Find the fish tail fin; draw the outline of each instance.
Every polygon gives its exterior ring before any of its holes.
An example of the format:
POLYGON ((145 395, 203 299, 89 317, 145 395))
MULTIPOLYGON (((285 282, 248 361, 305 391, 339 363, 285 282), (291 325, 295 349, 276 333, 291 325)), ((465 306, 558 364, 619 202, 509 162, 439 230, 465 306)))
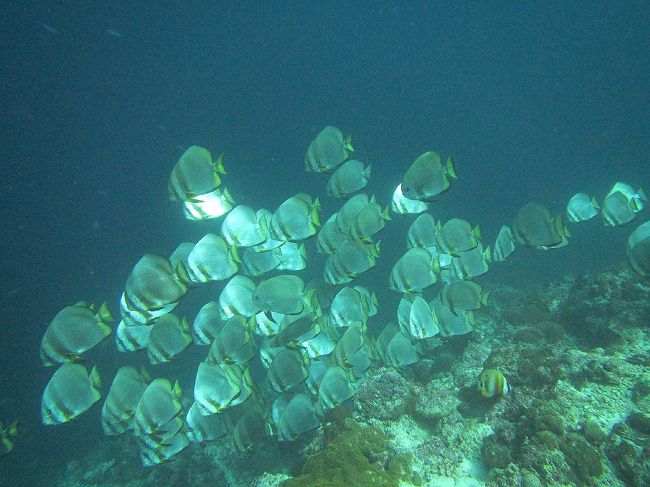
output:
POLYGON ((480 240, 482 239, 482 235, 480 230, 480 226, 478 224, 472 229, 472 233, 476 239, 480 240))
POLYGON ((100 307, 97 313, 96 312, 96 316, 101 322, 106 323, 110 323, 115 321, 110 311, 106 302, 104 302, 100 307))
POLYGON ((186 317, 182 317, 181 321, 180 322, 180 326, 181 330, 187 333, 189 333, 191 328, 189 323, 186 317))
POLYGON ((300 244, 298 248, 298 254, 302 260, 303 259, 305 262, 307 259, 307 252, 304 244, 300 244))
POLYGON ((354 153, 354 149, 352 143, 352 139, 350 135, 346 137, 344 141, 344 148, 349 151, 354 153))
POLYGON ((563 216, 560 212, 559 214, 557 214, 553 221, 554 227, 557 232, 560 236, 571 236, 570 232, 569 231, 564 222, 563 216))
POLYGON ((433 259, 432 263, 432 267, 434 271, 436 274, 440 274, 441 271, 441 267, 440 260, 439 256, 437 256, 433 259))
POLYGON ((270 436, 277 436, 278 434, 278 429, 274 422, 273 422, 271 418, 267 418, 265 422, 265 430, 269 437, 270 436))
POLYGON ((40 358, 42 365, 46 367, 54 365, 55 362, 52 359, 48 354, 46 354, 45 350, 41 346, 39 353, 40 358))
POLYGON ((233 199, 231 194, 227 187, 224 187, 222 193, 223 196, 226 201, 230 204, 234 204, 234 199, 233 199))
POLYGON ((350 369, 345 369, 345 372, 346 378, 350 384, 354 384, 357 380, 357 378, 355 376, 352 368, 348 368, 350 369))
POLYGON ((381 241, 377 241, 375 244, 371 244, 370 252, 372 256, 376 258, 379 257, 380 253, 380 245, 381 241))
POLYGON ((190 277, 189 272, 185 264, 181 261, 179 261, 175 269, 174 273, 178 280, 185 284, 189 284, 193 282, 190 277))
POLYGON ((227 174, 227 173, 223 164, 223 158, 224 154, 222 152, 213 163, 216 172, 223 175, 227 174))
POLYGON ((90 373, 90 377, 92 385, 96 388, 100 388, 101 386, 101 381, 98 370, 95 366, 93 366, 90 373))
POLYGON ((320 204, 313 204, 309 216, 311 223, 317 227, 321 226, 320 222, 319 213, 320 204))
POLYGON ((257 316, 253 315, 246 322, 245 327, 246 333, 250 335, 252 337, 255 331, 256 327, 256 317, 257 316))
POLYGON ((143 381, 147 383, 150 383, 151 381, 151 376, 149 372, 143 367, 145 366, 141 366, 140 369, 140 376, 143 381))
POLYGON ((454 179, 458 179, 453 160, 451 156, 448 156, 446 164, 446 171, 449 176, 454 179))
POLYGON ((363 176, 367 179, 370 179, 372 174, 372 165, 370 162, 365 168, 363 172, 363 176))
POLYGON ((182 390, 180 386, 180 384, 178 380, 176 380, 173 385, 172 391, 177 398, 180 398, 182 394, 182 390))
POLYGON ((314 288, 313 288, 311 289, 310 289, 305 293, 303 298, 303 302, 306 306, 308 308, 311 310, 317 309, 318 305, 318 301, 317 301, 314 288))
POLYGON ((260 229, 265 236, 265 237, 269 235, 269 224, 268 219, 266 215, 263 215, 259 220, 258 225, 260 229))
POLYGON ((378 299, 376 294, 373 290, 370 298, 370 302, 374 307, 378 307, 378 299))
POLYGON ((14 420, 9 426, 7 430, 8 435, 14 437, 15 437, 18 435, 17 424, 17 420, 14 420))
POLYGON ((647 197, 645 193, 642 188, 639 188, 636 193, 630 199, 628 203, 629 208, 635 213, 636 213, 642 210, 644 206, 644 201, 648 201, 647 197))
POLYGON ((235 245, 231 245, 229 248, 229 253, 231 257, 232 260, 237 263, 241 263, 242 261, 239 254, 238 247, 235 245))
POLYGON ((490 263, 493 261, 492 256, 492 254, 490 246, 487 246, 484 251, 483 254, 483 256, 486 262, 490 263))
MULTIPOLYGON (((1 445, 2 443, 3 449, 5 454, 13 450, 14 446, 13 442, 7 438, 2 438, 1 445)), ((49 423, 43 423, 46 424, 51 424, 49 423)))
POLYGON ((104 322, 100 321, 99 324, 101 330, 104 335, 104 336, 108 336, 112 331, 112 329, 109 325, 104 322))
POLYGON ((597 209, 600 209, 600 205, 598 204, 596 199, 595 196, 592 196, 591 200, 591 204, 597 209))
POLYGON ((471 326, 475 327, 477 323, 475 315, 473 311, 467 311, 465 316, 466 316, 467 321, 471 326))

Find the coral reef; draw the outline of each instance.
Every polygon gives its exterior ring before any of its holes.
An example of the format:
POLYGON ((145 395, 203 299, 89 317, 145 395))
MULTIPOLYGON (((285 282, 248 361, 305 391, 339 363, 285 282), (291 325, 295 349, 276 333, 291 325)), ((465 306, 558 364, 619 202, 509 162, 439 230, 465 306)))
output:
POLYGON ((71 463, 58 485, 119 486, 176 485, 253 486, 408 486, 491 487, 590 486, 650 486, 650 285, 625 268, 574 278, 565 278, 529 294, 495 284, 490 305, 477 313, 478 323, 472 334, 443 340, 417 364, 400 370, 373 366, 348 408, 340 407, 328 413, 324 428, 294 443, 269 443, 243 455, 222 442, 183 452, 168 463, 148 470, 139 467, 135 447, 123 438, 103 439, 88 457, 71 463), (496 368, 505 374, 512 389, 508 395, 486 399, 477 392, 476 379, 484 368, 496 368), (133 450, 133 456, 116 455, 119 449, 133 450))
POLYGON ((384 368, 380 368, 375 370, 370 371, 368 375, 357 392, 356 397, 356 401, 362 414, 367 418, 376 418, 382 420, 393 420, 399 418, 405 411, 410 399, 411 391, 407 380, 394 369, 384 368))
POLYGON ((621 480, 627 485, 638 487, 650 485, 650 447, 647 436, 640 437, 631 427, 624 423, 620 423, 615 427, 607 442, 605 450, 607 457, 613 466, 621 480))
POLYGON ((326 487, 351 485, 360 487, 365 486, 398 487, 401 480, 411 480, 412 485, 418 485, 418 480, 411 472, 409 456, 405 455, 390 455, 388 437, 375 426, 363 426, 350 418, 346 418, 339 432, 322 450, 307 458, 299 476, 282 483, 285 487, 326 487))

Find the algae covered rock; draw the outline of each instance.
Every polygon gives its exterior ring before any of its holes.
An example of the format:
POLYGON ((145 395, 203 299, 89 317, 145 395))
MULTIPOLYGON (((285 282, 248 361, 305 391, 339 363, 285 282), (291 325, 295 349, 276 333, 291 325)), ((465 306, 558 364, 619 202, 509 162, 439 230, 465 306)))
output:
POLYGON ((401 479, 408 479, 412 476, 408 457, 401 456, 390 458, 388 437, 378 429, 372 426, 363 426, 348 417, 341 432, 330 441, 324 449, 307 458, 299 475, 280 484, 284 487, 374 486, 381 487, 398 487, 401 479))
POLYGON ((607 435, 600 426, 596 422, 591 420, 588 420, 583 423, 582 430, 585 437, 591 444, 595 445, 599 445, 603 443, 606 439, 607 435))
POLYGON ((582 483, 591 477, 595 477, 600 476, 603 472, 602 456, 600 452, 590 445, 585 439, 578 435, 572 434, 564 441, 559 445, 562 451, 573 472, 582 483))
POLYGON ((637 411, 629 413, 626 423, 633 429, 637 432, 641 434, 646 436, 650 435, 650 414, 646 412, 637 411))
POLYGON ((510 447, 506 444, 499 441, 496 435, 490 435, 484 438, 481 448, 481 458, 484 465, 489 468, 505 468, 512 460, 510 447))
POLYGON ((541 400, 535 400, 522 418, 521 429, 524 434, 532 432, 536 432, 549 431, 559 436, 563 435, 565 431, 564 419, 548 404, 541 400))
POLYGON ((625 482, 625 484, 634 487, 640 487, 650 485, 650 449, 647 445, 643 445, 643 438, 640 442, 637 435, 627 424, 618 424, 614 429, 607 443, 605 450, 607 457, 617 473, 619 478, 625 482))
POLYGON ((521 483, 522 487, 542 487, 542 483, 538 476, 535 473, 528 471, 522 473, 521 483))
POLYGON ((546 339, 550 343, 556 343, 563 339, 566 333, 564 327, 555 321, 545 320, 540 322, 536 325, 538 329, 542 332, 546 339))
POLYGON ((543 431, 533 436, 524 439, 522 443, 518 458, 518 462, 521 467, 535 471, 543 481, 550 485, 561 485, 566 484, 571 475, 571 469, 559 447, 560 441, 556 435, 548 431, 543 431))
POLYGON ((377 418, 383 420, 393 420, 404 414, 405 410, 410 399, 411 393, 408 382, 395 369, 383 368, 370 373, 357 392, 355 400, 358 405, 361 412, 366 418, 377 418))

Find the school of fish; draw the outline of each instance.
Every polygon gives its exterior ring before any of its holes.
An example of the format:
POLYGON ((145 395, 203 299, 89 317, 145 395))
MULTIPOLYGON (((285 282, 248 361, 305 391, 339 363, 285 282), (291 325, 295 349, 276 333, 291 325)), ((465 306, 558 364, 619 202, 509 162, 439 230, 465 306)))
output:
MULTIPOLYGON (((116 327, 106 302, 98 306, 81 301, 60 310, 44 331, 40 351, 43 366, 57 367, 43 393, 41 407, 42 423, 49 425, 69 422, 102 400, 101 423, 106 435, 134 435, 143 466, 158 465, 194 443, 227 439, 244 452, 268 437, 288 442, 322 426, 326 412, 351 400, 370 366, 380 364, 400 368, 416 363, 446 337, 470 333, 476 325, 475 312, 488 303, 490 293, 473 279, 489 271, 490 266, 508 259, 518 245, 546 250, 567 246, 571 236, 568 225, 593 219, 600 213, 606 226, 620 226, 631 222, 649 201, 643 191, 617 181, 600 204, 584 193, 574 195, 563 212, 555 215, 541 203, 531 201, 519 209, 510 225, 503 225, 492 245, 485 244, 479 225, 456 217, 442 223, 426 212, 434 199, 440 198, 458 177, 453 159, 427 150, 406 169, 387 206, 382 206, 373 195, 361 193, 371 177, 371 166, 350 157, 355 152, 350 139, 337 127, 327 126, 309 144, 304 161, 306 171, 330 174, 323 187, 327 196, 344 199, 337 212, 323 217, 319 197, 298 192, 273 210, 237 205, 225 183, 227 175, 222 156, 214 158, 208 149, 192 145, 182 155, 170 173, 169 197, 182 205, 184 216, 190 220, 221 219, 220 232, 207 234, 197 242, 181 242, 170 256, 144 254, 129 273, 119 304, 119 321, 116 327), (393 264, 389 275, 376 284, 402 294, 397 309, 386 312, 395 318, 383 326, 369 324, 380 308, 376 292, 353 281, 374 267, 381 254, 381 232, 392 218, 413 218, 404 240, 406 250, 393 264), (128 363, 130 353, 145 350, 152 370, 124 364, 103 393, 98 368, 85 364, 84 354, 111 334, 128 363), (176 379, 151 376, 156 364, 170 362, 190 346, 205 347, 205 359, 197 364, 193 390, 184 393, 176 379), (192 289, 214 281, 222 284, 218 299, 204 303, 191 321, 173 312, 192 289), (305 282, 299 274, 311 263, 304 242, 311 238, 326 261, 318 276, 305 282)), ((627 254, 631 266, 642 276, 650 276, 650 220, 635 228, 628 239, 627 254)), ((477 379, 479 390, 486 397, 508 393, 510 387, 502 373, 489 368, 477 379)), ((11 451, 17 428, 0 426, 1 456, 11 451)))

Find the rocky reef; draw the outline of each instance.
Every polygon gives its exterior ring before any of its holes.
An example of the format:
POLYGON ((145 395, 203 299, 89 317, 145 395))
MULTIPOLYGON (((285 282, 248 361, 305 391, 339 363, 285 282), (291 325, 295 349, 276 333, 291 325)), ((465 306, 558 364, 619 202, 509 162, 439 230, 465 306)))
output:
POLYGON ((444 339, 417 364, 401 370, 373 366, 349 406, 334 411, 326 418, 325 427, 292 444, 269 441, 247 453, 238 453, 226 441, 189 449, 165 464, 148 470, 139 466, 135 447, 122 438, 102 440, 86 458, 71 462, 58 485, 121 486, 171 485, 256 486, 445 486, 650 486, 650 284, 625 267, 579 277, 567 277, 528 294, 503 285, 491 285, 493 299, 479 314, 476 329, 467 336, 444 339), (476 378, 485 367, 501 370, 513 388, 508 395, 484 398, 477 391, 476 378), (133 449, 133 455, 116 454, 123 449, 133 449))

